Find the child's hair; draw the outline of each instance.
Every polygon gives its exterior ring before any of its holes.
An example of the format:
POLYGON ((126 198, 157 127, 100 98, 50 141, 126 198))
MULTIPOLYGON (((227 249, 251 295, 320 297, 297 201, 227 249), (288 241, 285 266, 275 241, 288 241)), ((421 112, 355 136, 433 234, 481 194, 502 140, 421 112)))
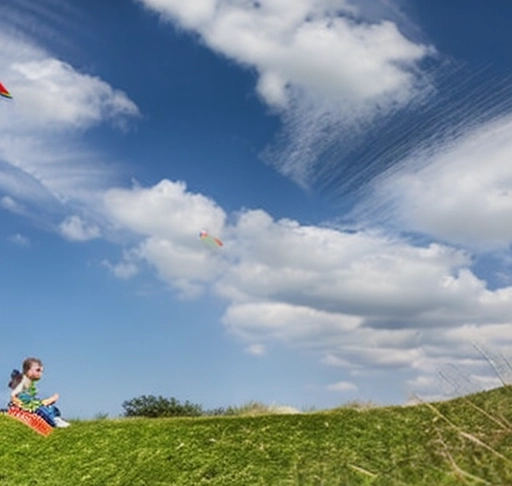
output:
POLYGON ((8 384, 9 388, 14 389, 20 383, 22 379, 24 374, 25 374, 29 371, 33 364, 36 364, 40 366, 43 366, 41 359, 31 357, 24 360, 22 366, 23 372, 18 371, 20 370, 15 369, 11 372, 10 381, 8 384))
POLYGON ((42 367, 43 365, 41 360, 37 358, 31 357, 24 359, 22 366, 23 374, 25 374, 29 371, 33 364, 36 364, 42 367))

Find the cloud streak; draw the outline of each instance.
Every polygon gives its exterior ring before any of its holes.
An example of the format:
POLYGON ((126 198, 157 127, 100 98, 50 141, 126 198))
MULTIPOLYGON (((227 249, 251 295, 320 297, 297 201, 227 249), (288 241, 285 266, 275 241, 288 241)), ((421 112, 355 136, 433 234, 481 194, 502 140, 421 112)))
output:
POLYGON ((467 131, 455 141, 438 145, 434 151, 421 151, 406 159, 379 177, 368 191, 368 196, 358 209, 354 218, 375 221, 380 219, 403 230, 419 232, 434 238, 469 247, 487 250, 507 248, 512 241, 512 231, 506 222, 512 217, 512 173, 509 162, 512 155, 512 117, 506 116, 467 131))

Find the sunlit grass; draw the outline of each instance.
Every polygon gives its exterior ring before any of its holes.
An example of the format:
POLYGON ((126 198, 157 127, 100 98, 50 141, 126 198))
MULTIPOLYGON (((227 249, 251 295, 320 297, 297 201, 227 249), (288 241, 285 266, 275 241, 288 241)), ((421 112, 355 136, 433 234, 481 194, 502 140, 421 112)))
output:
POLYGON ((274 485, 306 486, 333 485, 503 485, 512 484, 512 391, 508 386, 442 403, 427 403, 406 407, 344 407, 331 411, 278 415, 262 406, 248 406, 247 416, 152 419, 141 418, 76 421, 69 429, 57 430, 48 438, 41 437, 23 425, 5 416, 0 416, 0 486, 62 486, 87 485, 96 486, 231 485, 235 486, 274 485))

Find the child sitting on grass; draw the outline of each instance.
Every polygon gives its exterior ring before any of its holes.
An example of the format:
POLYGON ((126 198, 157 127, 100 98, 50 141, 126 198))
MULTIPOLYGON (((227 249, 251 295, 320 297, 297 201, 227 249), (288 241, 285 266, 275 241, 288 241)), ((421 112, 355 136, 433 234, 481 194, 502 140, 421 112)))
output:
POLYGON ((71 424, 61 418, 60 413, 55 404, 59 397, 57 393, 48 398, 38 399, 35 383, 40 380, 43 372, 43 365, 41 360, 36 358, 28 358, 24 360, 22 367, 23 373, 17 370, 13 370, 9 386, 12 390, 11 395, 11 404, 24 410, 35 413, 40 416, 53 427, 67 427, 71 424))

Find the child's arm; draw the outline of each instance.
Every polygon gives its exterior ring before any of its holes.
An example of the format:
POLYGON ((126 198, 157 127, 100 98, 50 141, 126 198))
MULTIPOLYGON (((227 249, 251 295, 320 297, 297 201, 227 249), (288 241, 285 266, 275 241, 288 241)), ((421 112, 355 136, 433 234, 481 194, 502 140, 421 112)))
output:
POLYGON ((20 407, 21 407, 23 403, 17 396, 18 395, 13 392, 11 395, 11 401, 15 406, 20 407))
POLYGON ((53 404, 59 399, 59 395, 60 394, 56 393, 55 394, 48 398, 44 399, 41 401, 42 405, 46 405, 45 406, 53 404))

